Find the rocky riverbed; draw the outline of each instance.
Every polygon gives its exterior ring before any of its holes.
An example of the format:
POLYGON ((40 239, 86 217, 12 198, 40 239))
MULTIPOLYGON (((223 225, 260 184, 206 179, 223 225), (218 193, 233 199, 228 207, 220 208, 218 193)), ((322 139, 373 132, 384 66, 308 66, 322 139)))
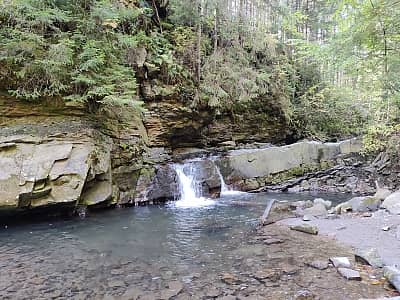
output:
MULTIPOLYGON (((355 262, 352 250, 326 237, 298 232, 277 224, 258 227, 257 223, 268 201, 272 199, 272 195, 264 194, 252 195, 242 194, 238 196, 218 200, 214 206, 192 209, 181 209, 171 206, 138 207, 95 214, 84 220, 71 220, 25 225, 13 225, 0 231, 0 295, 2 299, 223 299, 351 299, 374 298, 398 295, 383 277, 383 271, 355 262), (359 272, 362 281, 345 279, 329 261, 330 257, 349 257, 354 270, 359 272)), ((283 195, 287 199, 313 199, 308 195, 283 195)))

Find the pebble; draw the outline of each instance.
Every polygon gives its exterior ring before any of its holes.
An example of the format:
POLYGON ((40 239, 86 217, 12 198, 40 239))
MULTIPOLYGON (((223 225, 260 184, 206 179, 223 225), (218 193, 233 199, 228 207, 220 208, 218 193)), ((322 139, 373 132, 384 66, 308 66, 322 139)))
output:
POLYGON ((214 288, 211 288, 207 290, 206 293, 206 297, 209 297, 214 298, 218 297, 221 293, 218 289, 214 288))
POLYGON ((317 261, 313 261, 307 265, 311 266, 310 267, 320 270, 324 270, 328 268, 328 261, 316 260, 317 261))
POLYGON ((124 282, 120 280, 112 280, 107 283, 110 288, 121 287, 125 286, 125 282, 124 282))
POLYGON ((383 228, 382 226, 382 231, 389 231, 390 230, 390 226, 384 226, 383 228))
POLYGON ((263 240, 263 243, 267 245, 280 244, 284 242, 283 240, 274 238, 271 238, 263 240))
POLYGON ((366 217, 371 217, 374 215, 370 212, 366 212, 361 215, 361 216, 365 218, 366 217))
POLYGON ((296 300, 310 300, 317 299, 316 295, 311 292, 312 291, 306 290, 301 290, 297 292, 294 298, 296 300))
POLYGON ((224 283, 229 284, 235 284, 240 283, 240 281, 235 275, 227 273, 223 273, 221 276, 221 279, 224 283))
POLYGON ((121 300, 137 300, 139 297, 143 292, 139 289, 135 287, 130 287, 132 288, 127 289, 121 297, 121 300))

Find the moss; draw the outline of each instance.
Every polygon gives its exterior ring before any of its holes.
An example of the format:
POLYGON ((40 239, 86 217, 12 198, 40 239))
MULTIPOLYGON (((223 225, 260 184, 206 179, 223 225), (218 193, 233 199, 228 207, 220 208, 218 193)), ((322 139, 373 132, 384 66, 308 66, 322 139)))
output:
POLYGON ((272 185, 279 184, 294 178, 298 177, 303 176, 308 173, 316 172, 328 169, 334 165, 334 161, 324 161, 319 164, 302 165, 283 172, 275 174, 272 174, 268 176, 262 178, 265 182, 266 185, 272 185))

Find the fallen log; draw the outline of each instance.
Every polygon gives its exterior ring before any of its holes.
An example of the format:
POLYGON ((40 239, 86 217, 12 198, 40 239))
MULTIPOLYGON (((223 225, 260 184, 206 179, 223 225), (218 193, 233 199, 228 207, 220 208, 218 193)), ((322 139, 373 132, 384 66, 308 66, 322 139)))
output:
POLYGON ((272 199, 268 204, 262 216, 260 221, 260 225, 263 226, 267 225, 267 220, 273 205, 276 201, 275 199, 272 199))

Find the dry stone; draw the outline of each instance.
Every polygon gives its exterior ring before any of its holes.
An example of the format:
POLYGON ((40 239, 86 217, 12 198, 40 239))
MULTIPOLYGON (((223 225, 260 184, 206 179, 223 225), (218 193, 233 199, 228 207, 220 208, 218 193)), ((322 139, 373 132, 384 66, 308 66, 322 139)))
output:
POLYGON ((400 191, 397 191, 386 197, 381 206, 381 207, 386 209, 392 214, 400 214, 400 191))

